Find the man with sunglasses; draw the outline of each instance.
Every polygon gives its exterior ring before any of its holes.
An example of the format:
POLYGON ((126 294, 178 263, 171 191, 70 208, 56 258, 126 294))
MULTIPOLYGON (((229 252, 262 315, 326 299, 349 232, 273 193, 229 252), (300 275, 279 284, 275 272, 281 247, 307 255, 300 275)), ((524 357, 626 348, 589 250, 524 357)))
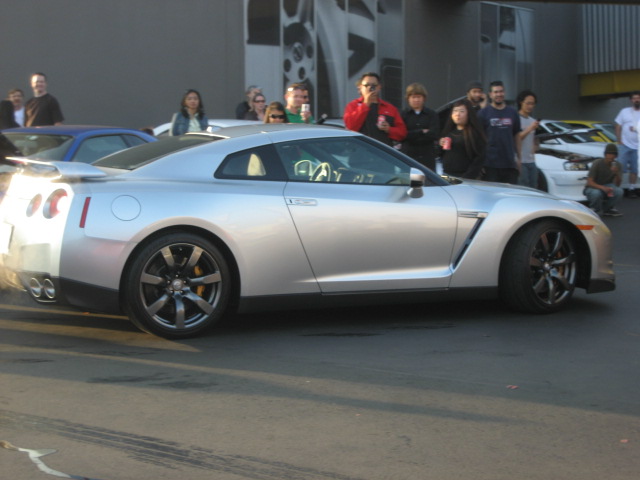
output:
POLYGON ((309 100, 308 89, 306 85, 302 83, 294 83, 287 88, 284 97, 286 101, 286 112, 289 123, 315 123, 309 107, 309 100))
POLYGON ((400 142, 406 137, 407 131, 405 123, 396 107, 380 98, 381 85, 378 73, 369 72, 362 75, 356 85, 360 91, 361 97, 354 100, 347 104, 343 115, 345 127, 350 130, 357 131, 392 146, 393 141, 400 142))

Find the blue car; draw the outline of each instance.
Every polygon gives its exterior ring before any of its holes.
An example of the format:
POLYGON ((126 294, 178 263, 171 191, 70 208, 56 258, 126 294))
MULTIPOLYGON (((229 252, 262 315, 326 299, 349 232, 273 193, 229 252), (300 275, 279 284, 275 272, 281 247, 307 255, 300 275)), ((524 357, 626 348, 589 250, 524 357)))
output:
POLYGON ((59 125, 60 126, 25 127, 3 130, 2 135, 13 144, 21 156, 49 161, 72 161, 86 163, 91 163, 103 157, 122 150, 158 140, 154 137, 136 129, 100 126, 78 125, 59 125))

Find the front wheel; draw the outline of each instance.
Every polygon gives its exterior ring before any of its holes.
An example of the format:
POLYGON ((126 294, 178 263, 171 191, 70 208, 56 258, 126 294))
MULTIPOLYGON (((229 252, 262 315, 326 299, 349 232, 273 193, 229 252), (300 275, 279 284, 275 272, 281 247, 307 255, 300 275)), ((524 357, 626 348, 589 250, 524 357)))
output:
POLYGON ((171 233, 153 240, 136 253, 136 258, 126 272, 123 288, 124 298, 124 309, 131 321, 140 329, 165 338, 185 338, 195 336, 212 326, 222 317, 231 293, 231 275, 226 261, 222 253, 209 241, 197 235, 186 233, 171 233))
POLYGON ((574 291, 577 274, 577 262, 574 241, 566 227, 555 221, 544 221, 527 226, 516 234, 506 249, 500 271, 499 285, 501 297, 506 304, 515 310, 532 313, 549 313, 559 310, 569 301, 574 291))

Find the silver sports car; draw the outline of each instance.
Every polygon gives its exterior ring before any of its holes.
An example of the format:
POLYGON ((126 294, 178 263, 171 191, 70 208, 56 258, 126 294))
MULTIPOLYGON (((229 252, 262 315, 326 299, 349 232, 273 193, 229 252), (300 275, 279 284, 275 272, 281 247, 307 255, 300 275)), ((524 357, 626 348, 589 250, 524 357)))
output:
POLYGON ((232 309, 240 311, 280 308, 498 297, 515 310, 539 313, 554 312, 568 303, 576 286, 596 293, 615 289, 610 230, 585 206, 534 190, 508 185, 443 179, 397 151, 358 133, 320 126, 270 124, 229 128, 214 132, 173 137, 117 153, 91 164, 21 160, 21 173, 14 176, 0 209, 0 249, 5 267, 19 285, 40 303, 59 303, 106 313, 124 312, 140 329, 165 337, 182 338, 202 333, 232 309))

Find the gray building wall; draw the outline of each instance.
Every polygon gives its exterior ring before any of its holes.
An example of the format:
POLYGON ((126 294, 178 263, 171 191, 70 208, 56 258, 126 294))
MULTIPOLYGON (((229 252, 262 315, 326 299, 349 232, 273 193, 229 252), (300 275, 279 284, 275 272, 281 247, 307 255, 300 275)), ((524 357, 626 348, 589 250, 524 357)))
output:
MULTIPOLYGON (((425 84, 429 92, 428 106, 436 108, 455 98, 464 95, 468 81, 479 80, 487 87, 489 82, 498 78, 484 79, 480 78, 481 67, 480 22, 481 1, 448 0, 405 0, 406 33, 405 46, 405 84, 417 81, 425 84)), ((519 87, 533 89, 538 94, 538 105, 534 114, 541 118, 567 119, 572 118, 612 121, 621 107, 628 106, 628 99, 580 99, 579 94, 579 82, 581 17, 579 4, 572 4, 537 2, 506 2, 493 3, 531 9, 534 13, 534 67, 532 84, 519 87)), ((518 92, 508 92, 512 99, 518 92)))
MULTIPOLYGON (((2 0, 0 8, 0 61, 3 67, 0 76, 0 97, 13 87, 20 87, 30 98, 29 75, 36 70, 48 74, 50 92, 60 100, 67 123, 108 124, 139 128, 167 122, 178 108, 182 95, 188 87, 200 90, 209 117, 227 118, 232 116, 245 88, 243 1, 235 0, 2 0)), ((482 80, 486 85, 491 79, 480 79, 480 1, 450 0, 405 0, 404 59, 404 85, 416 81, 424 83, 429 91, 428 105, 435 108, 464 93, 469 80, 482 80)), ((629 104, 627 99, 579 99, 578 93, 580 5, 542 2, 495 2, 534 10, 534 70, 531 88, 540 95, 536 115, 545 118, 580 118, 612 120, 620 108, 629 104)), ((388 35, 403 34, 391 30, 388 35)))
POLYGON ((41 71, 47 74, 50 93, 60 101, 67 123, 115 125, 137 128, 168 122, 178 107, 183 94, 188 87, 200 90, 208 114, 212 117, 230 117, 241 98, 244 80, 243 69, 242 2, 235 0, 198 0, 176 1, 142 0, 2 0, 0 11, 0 60, 2 67, 0 75, 0 95, 4 96, 11 87, 24 89, 26 98, 30 98, 29 76, 32 72, 41 71))

